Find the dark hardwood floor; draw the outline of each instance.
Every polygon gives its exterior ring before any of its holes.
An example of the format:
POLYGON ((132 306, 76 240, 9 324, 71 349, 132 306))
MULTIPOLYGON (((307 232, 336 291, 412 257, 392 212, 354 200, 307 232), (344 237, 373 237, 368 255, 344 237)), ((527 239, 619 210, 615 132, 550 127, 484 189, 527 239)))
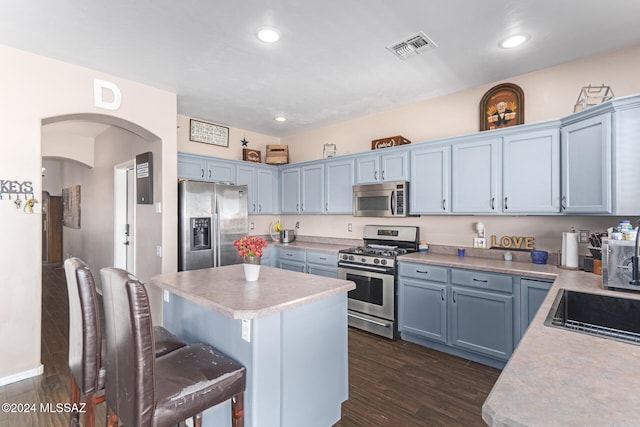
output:
POLYGON ((481 417, 481 406, 500 374, 499 370, 400 340, 391 341, 357 330, 349 329, 349 370, 350 392, 349 400, 343 404, 341 420, 334 427, 369 426, 486 426, 481 417))
MULTIPOLYGON (((342 419, 334 427, 415 426, 483 426, 481 407, 499 374, 499 370, 399 340, 394 342, 360 331, 349 329, 349 365, 350 399, 342 405, 342 419)), ((68 313, 66 283, 63 268, 46 265, 43 269, 42 350, 43 375, 0 387, 0 403, 35 404, 37 411, 19 414, 0 412, 0 427, 47 427, 68 426, 69 417, 68 413, 40 412, 40 403, 69 403, 69 378, 67 361, 68 341, 68 313)), ((100 404, 97 411, 96 426, 105 426, 105 404, 100 404)))

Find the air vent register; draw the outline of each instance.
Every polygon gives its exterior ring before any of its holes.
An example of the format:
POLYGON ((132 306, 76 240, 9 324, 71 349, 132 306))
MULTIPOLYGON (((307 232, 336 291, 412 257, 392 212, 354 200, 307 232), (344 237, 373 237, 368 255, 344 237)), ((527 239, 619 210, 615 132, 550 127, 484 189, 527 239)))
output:
POLYGON ((423 31, 411 36, 406 39, 386 47, 390 51, 400 59, 405 60, 422 52, 427 49, 436 48, 437 46, 423 31))

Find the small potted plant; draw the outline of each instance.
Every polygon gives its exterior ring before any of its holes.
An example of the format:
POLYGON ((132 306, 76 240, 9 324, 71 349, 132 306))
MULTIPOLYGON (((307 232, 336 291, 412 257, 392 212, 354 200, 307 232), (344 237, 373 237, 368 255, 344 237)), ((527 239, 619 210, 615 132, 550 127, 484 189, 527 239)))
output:
POLYGON ((246 236, 237 240, 233 244, 237 249, 239 256, 243 258, 245 275, 247 281, 254 281, 258 279, 260 268, 260 263, 264 248, 268 246, 266 240, 260 237, 252 236, 246 236))

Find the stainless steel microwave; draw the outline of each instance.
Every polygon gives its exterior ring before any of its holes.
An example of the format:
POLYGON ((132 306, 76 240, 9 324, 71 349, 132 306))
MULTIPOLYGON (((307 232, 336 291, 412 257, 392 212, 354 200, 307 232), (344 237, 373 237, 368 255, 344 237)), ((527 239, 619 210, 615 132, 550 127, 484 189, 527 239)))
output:
POLYGON ((377 184, 353 185, 353 216, 372 217, 403 217, 408 216, 408 182, 402 181, 377 184))

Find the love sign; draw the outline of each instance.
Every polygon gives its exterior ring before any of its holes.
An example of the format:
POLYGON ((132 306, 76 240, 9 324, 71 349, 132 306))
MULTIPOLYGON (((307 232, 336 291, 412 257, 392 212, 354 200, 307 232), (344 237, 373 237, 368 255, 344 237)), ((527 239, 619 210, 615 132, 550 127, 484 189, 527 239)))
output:
POLYGON ((491 237, 491 248, 515 249, 528 250, 534 250, 534 237, 502 236, 498 242, 497 236, 493 235, 491 237))

